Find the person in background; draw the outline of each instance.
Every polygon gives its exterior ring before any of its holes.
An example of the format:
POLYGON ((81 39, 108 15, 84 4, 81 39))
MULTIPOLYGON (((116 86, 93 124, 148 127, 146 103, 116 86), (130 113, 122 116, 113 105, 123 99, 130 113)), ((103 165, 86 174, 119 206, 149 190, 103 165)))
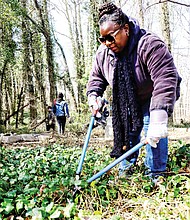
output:
POLYGON ((46 122, 46 130, 49 131, 51 130, 49 129, 53 129, 54 132, 55 130, 55 116, 52 110, 52 107, 50 106, 47 107, 48 113, 48 114, 46 122))
POLYGON ((64 134, 66 122, 66 118, 69 118, 70 117, 69 112, 68 106, 67 102, 63 99, 63 93, 60 92, 58 95, 58 96, 57 100, 54 100, 53 108, 53 112, 56 116, 57 121, 58 125, 58 133, 60 134, 64 134))
MULTIPOLYGON (((181 77, 179 76, 172 57, 165 43, 156 35, 150 32, 140 28, 136 20, 129 17, 119 8, 114 3, 106 3, 99 7, 99 21, 100 35, 99 40, 101 44, 97 51, 93 67, 91 71, 87 88, 88 101, 89 105, 93 111, 99 109, 98 96, 102 97, 105 90, 109 84, 112 88, 113 101, 112 104, 112 119, 114 138, 114 146, 109 156, 117 158, 141 141, 140 136, 143 127, 145 132, 146 140, 150 143, 146 145, 146 153, 145 164, 147 168, 147 173, 156 181, 166 170, 168 155, 168 147, 167 130, 168 118, 173 112, 175 102, 179 97, 181 77)), ((132 156, 121 162, 119 169, 121 175, 130 164, 135 164, 139 153, 135 152, 132 156)))

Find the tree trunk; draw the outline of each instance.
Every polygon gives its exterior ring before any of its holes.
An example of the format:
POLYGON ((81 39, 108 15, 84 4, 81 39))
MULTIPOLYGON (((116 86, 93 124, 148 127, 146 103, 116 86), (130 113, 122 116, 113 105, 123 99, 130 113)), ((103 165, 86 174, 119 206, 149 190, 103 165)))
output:
POLYGON ((171 44, 170 29, 170 18, 169 13, 168 4, 169 3, 165 2, 161 4, 161 21, 162 33, 164 40, 166 43, 168 47, 170 52, 171 52, 171 44))
MULTIPOLYGON (((23 19, 22 22, 22 31, 23 49, 23 80, 25 83, 25 87, 29 95, 30 109, 30 121, 32 121, 36 118, 37 114, 35 101, 34 84, 32 71, 31 66, 32 63, 30 57, 31 57, 30 50, 30 37, 31 33, 29 23, 27 20, 23 19)), ((26 0, 22 0, 22 4, 25 9, 27 10, 26 5, 26 0)))
POLYGON ((4 125, 6 128, 6 126, 3 122, 3 116, 2 112, 3 108, 2 109, 3 105, 3 81, 5 73, 5 71, 8 61, 5 61, 3 67, 2 71, 1 69, 0 72, 0 132, 3 132, 4 128, 4 125))
POLYGON ((75 96, 76 94, 77 100, 77 107, 79 114, 81 110, 81 104, 84 103, 84 90, 86 86, 83 82, 82 79, 84 75, 85 71, 85 67, 84 50, 82 33, 81 22, 81 11, 80 7, 82 3, 77 0, 76 0, 72 2, 72 6, 70 5, 69 5, 68 1, 64 0, 65 8, 65 12, 69 27, 69 33, 71 41, 73 54, 74 58, 74 64, 76 72, 76 79, 77 77, 76 84, 77 90, 75 96), (68 7, 72 8, 73 12, 72 10, 74 16, 72 18, 71 16, 72 14, 68 7))
POLYGON ((44 84, 45 86, 46 82, 44 74, 43 55, 43 50, 42 52, 43 45, 40 35, 37 31, 37 29, 36 28, 35 34, 32 35, 31 44, 32 52, 31 50, 34 67, 35 76, 36 84, 36 89, 35 93, 36 93, 35 97, 37 97, 38 108, 41 114, 40 115, 44 117, 46 117, 47 111, 47 105, 46 90, 44 84), (40 99, 40 103, 38 102, 40 99))
POLYGON ((63 77, 59 78, 62 79, 65 86, 67 88, 71 94, 74 101, 74 105, 77 110, 77 104, 74 92, 74 90, 71 79, 69 72, 69 68, 66 58, 63 48, 60 43, 59 43, 57 39, 55 39, 56 44, 57 44, 60 49, 63 59, 65 66, 65 71, 63 77))
POLYGON ((144 27, 144 15, 143 4, 143 0, 138 0, 139 10, 139 16, 140 20, 139 23, 140 21, 140 26, 143 27, 144 27))
POLYGON ((50 88, 50 101, 51 103, 56 96, 56 77, 54 67, 53 48, 53 42, 51 34, 51 29, 49 21, 47 6, 47 1, 45 0, 43 0, 43 7, 40 5, 39 4, 37 0, 34 0, 35 5, 37 10, 38 10, 41 24, 41 29, 44 36, 46 40, 46 52, 48 69, 48 73, 50 88))
POLYGON ((16 118, 16 128, 18 128, 19 116, 19 110, 21 105, 21 101, 23 92, 23 88, 22 86, 18 99, 18 104, 16 118))

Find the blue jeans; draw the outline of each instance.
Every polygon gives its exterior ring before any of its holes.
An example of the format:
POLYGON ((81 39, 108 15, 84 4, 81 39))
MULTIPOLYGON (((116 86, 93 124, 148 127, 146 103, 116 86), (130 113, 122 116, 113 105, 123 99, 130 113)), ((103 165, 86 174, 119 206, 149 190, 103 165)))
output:
MULTIPOLYGON (((157 173, 166 171, 167 162, 168 156, 168 138, 162 138, 157 145, 157 148, 155 148, 151 147, 148 143, 146 146, 146 152, 145 165, 151 173, 157 173)), ((135 132, 132 132, 129 134, 130 138, 130 143, 131 147, 135 146, 140 141, 140 137, 142 129, 144 130, 144 135, 146 136, 148 129, 150 118, 150 114, 149 109, 150 105, 150 101, 143 106, 142 105, 143 121, 143 128, 135 132)), ((125 165, 126 164, 126 160, 123 160, 120 165, 120 167, 125 165)), ((138 152, 136 155, 138 156, 138 152)))

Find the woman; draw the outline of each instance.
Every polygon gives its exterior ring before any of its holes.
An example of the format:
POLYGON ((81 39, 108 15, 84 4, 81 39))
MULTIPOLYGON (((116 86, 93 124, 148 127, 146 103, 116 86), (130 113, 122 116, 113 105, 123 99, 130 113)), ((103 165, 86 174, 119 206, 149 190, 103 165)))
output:
POLYGON ((53 112, 56 116, 56 117, 58 124, 58 133, 60 134, 64 134, 66 122, 66 117, 68 118, 70 117, 69 114, 68 104, 66 102, 63 98, 63 93, 60 92, 58 95, 58 97, 57 102, 55 99, 54 101, 53 108, 53 112))
MULTIPOLYGON (((112 102, 113 115, 112 119, 114 136, 114 146, 110 155, 117 158, 139 142, 140 140, 140 134, 143 127, 148 143, 145 150, 147 150, 145 163, 152 177, 161 175, 166 169, 168 154, 168 148, 167 129, 168 117, 172 114, 175 102, 179 97, 179 87, 181 80, 178 74, 171 55, 163 41, 154 34, 140 28, 136 21, 130 18, 112 3, 104 3, 99 10, 99 20, 100 34, 99 41, 102 43, 97 51, 96 56, 87 87, 87 92, 89 104, 93 109, 98 109, 97 97, 102 96, 108 84, 113 88, 113 104, 112 102)), ((138 151, 128 159, 129 164, 135 163, 138 156, 138 151)), ((121 172, 126 164, 125 159, 121 164, 121 172)))

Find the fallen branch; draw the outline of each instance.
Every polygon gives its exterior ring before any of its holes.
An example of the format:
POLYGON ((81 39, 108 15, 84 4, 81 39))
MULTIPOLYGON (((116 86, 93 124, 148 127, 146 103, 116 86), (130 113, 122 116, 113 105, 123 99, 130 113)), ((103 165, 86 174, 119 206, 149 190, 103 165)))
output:
POLYGON ((46 118, 43 119, 43 120, 38 123, 34 126, 29 129, 30 130, 32 130, 36 128, 46 121, 46 118))

